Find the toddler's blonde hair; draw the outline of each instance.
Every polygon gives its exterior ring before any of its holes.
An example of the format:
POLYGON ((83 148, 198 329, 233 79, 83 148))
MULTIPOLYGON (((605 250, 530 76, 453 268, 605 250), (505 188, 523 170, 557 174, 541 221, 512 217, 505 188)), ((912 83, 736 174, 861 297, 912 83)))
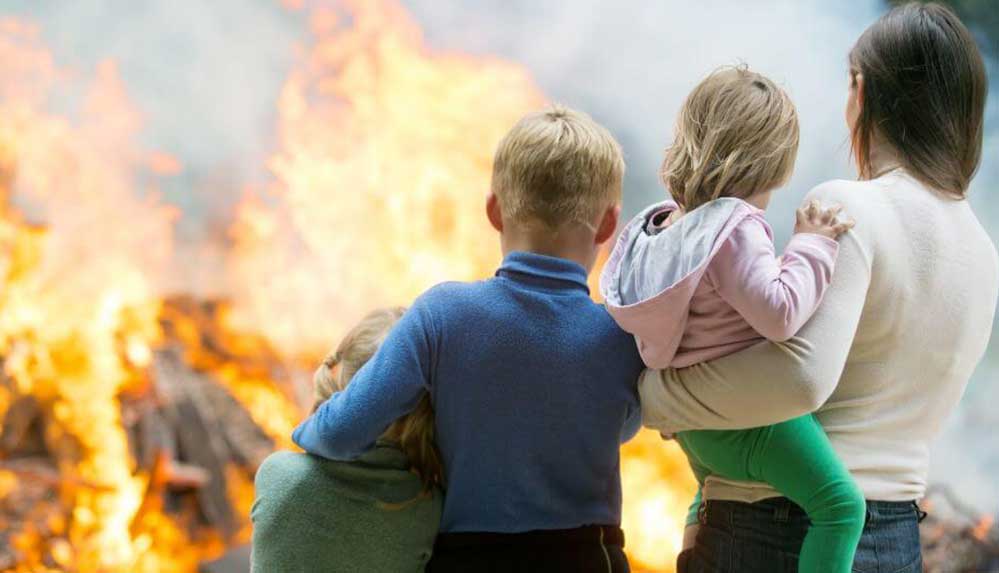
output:
POLYGON ((792 173, 799 143, 799 125, 795 107, 789 96, 770 79, 743 66, 728 66, 714 71, 691 92, 684 103, 676 124, 674 142, 667 150, 661 173, 662 179, 672 197, 684 210, 689 211, 720 197, 746 198, 758 192, 769 191, 786 183, 792 173))
MULTIPOLYGON (((368 314, 346 334, 337 348, 326 357, 313 376, 315 402, 313 412, 334 393, 345 389, 353 377, 376 352, 391 329, 404 313, 405 308, 396 307, 376 310, 368 314)), ((428 394, 424 394, 413 412, 400 418, 386 430, 384 437, 399 444, 400 449, 406 454, 413 470, 420 478, 426 492, 443 483, 443 466, 439 452, 435 444, 433 411, 428 394)))
POLYGON ((620 201, 625 164, 620 146, 608 130, 583 113, 560 105, 554 105, 544 110, 528 115, 519 121, 500 142, 494 158, 491 188, 498 199, 504 216, 523 222, 539 221, 554 231, 569 222, 591 224, 603 209, 620 201))

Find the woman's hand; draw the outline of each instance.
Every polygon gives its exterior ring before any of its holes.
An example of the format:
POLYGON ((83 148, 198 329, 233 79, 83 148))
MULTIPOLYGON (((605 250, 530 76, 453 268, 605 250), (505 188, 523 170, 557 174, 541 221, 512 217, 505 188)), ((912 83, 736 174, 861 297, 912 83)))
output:
POLYGON ((796 213, 796 223, 794 233, 808 233, 821 235, 834 240, 847 231, 853 228, 856 223, 852 220, 840 221, 838 217, 842 210, 841 206, 835 206, 828 208, 822 208, 817 200, 813 199, 804 206, 798 209, 796 213))

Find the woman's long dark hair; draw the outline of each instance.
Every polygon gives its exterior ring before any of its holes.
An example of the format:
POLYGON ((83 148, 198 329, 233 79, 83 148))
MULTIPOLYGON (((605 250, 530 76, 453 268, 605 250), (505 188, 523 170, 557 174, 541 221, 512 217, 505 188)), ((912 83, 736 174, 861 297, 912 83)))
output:
POLYGON ((928 186, 957 199, 963 199, 980 162, 982 152, 984 111, 988 88, 986 72, 981 55, 970 32, 950 9, 939 4, 912 2, 891 10, 865 31, 852 50, 849 59, 854 83, 858 73, 864 76, 861 111, 852 135, 852 148, 862 177, 869 178, 877 176, 872 165, 872 142, 876 140, 891 147, 901 167, 928 186))

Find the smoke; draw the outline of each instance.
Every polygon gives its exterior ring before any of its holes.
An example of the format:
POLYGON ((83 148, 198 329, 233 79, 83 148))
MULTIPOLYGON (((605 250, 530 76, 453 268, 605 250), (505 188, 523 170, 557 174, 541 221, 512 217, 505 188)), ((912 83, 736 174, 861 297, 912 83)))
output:
POLYGON ((202 226, 230 212, 243 186, 263 176, 264 158, 274 141, 273 131, 276 98, 295 55, 296 42, 303 36, 302 17, 283 9, 277 1, 247 2, 240 0, 159 0, 143 2, 116 2, 108 0, 75 0, 71 2, 35 2, 31 0, 5 1, 0 16, 15 16, 37 25, 42 41, 52 52, 58 66, 84 77, 90 76, 100 61, 114 59, 130 99, 136 103, 143 118, 140 143, 178 158, 184 169, 178 177, 163 181, 165 199, 182 208, 185 214, 180 231, 193 241, 210 231, 202 226))
POLYGON ((778 232, 786 236, 793 208, 810 187, 825 179, 850 176, 843 111, 847 81, 846 54, 858 35, 880 12, 880 2, 864 0, 846 3, 783 1, 740 3, 727 1, 689 2, 603 2, 591 0, 541 4, 527 0, 478 3, 476 11, 461 10, 462 1, 409 0, 433 45, 484 54, 499 54, 527 65, 546 93, 556 100, 584 108, 612 128, 624 146, 630 168, 624 207, 629 214, 665 195, 656 175, 682 99, 705 74, 722 65, 743 63, 769 76, 789 90, 798 107, 802 124, 802 144, 795 176, 786 189, 777 194, 771 216, 778 232))
MULTIPOLYGON (((623 143, 629 165, 624 209, 630 214, 665 194, 655 177, 677 111, 684 97, 699 79, 718 66, 742 62, 784 84, 796 102, 801 117, 802 141, 795 176, 778 194, 768 215, 780 240, 786 240, 792 226, 793 210, 810 187, 831 178, 853 178, 843 117, 847 78, 846 55, 858 35, 885 9, 879 0, 839 2, 793 0, 661 2, 580 0, 544 2, 516 0, 403 0, 423 27, 434 48, 505 57, 528 67, 544 91, 554 100, 585 109, 610 127, 623 143)), ((6 3, 2 12, 33 19, 59 62, 87 71, 105 58, 117 60, 121 77, 144 116, 143 143, 178 157, 186 170, 166 186, 165 199, 185 209, 180 235, 205 236, 217 232, 243 187, 266 177, 261 166, 274 141, 275 103, 306 27, 300 13, 284 11, 277 0, 249 2, 242 0, 155 0, 127 3, 98 0, 50 3, 15 0, 6 3)), ((999 469, 999 455, 991 431, 999 421, 993 405, 998 397, 999 340, 969 386, 967 396, 934 451, 932 479, 953 484, 965 498, 994 509, 999 502, 995 484, 999 469)), ((999 182, 999 109, 994 72, 984 164, 972 190, 972 202, 993 237, 999 237, 999 201, 993 195, 999 182)), ((490 114, 490 101, 482 101, 481 114, 490 114)))

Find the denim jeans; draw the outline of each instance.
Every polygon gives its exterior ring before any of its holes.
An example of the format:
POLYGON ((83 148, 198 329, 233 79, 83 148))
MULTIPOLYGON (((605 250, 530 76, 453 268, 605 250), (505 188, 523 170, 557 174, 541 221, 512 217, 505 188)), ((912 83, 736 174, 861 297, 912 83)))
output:
MULTIPOLYGON (((694 547, 678 556, 677 573, 798 573, 797 555, 810 522, 802 509, 785 498, 775 498, 752 504, 710 500, 702 506, 699 516, 700 526, 694 547)), ((922 573, 922 563, 918 524, 922 514, 915 502, 868 501, 866 521, 853 566, 854 573, 922 573)))

